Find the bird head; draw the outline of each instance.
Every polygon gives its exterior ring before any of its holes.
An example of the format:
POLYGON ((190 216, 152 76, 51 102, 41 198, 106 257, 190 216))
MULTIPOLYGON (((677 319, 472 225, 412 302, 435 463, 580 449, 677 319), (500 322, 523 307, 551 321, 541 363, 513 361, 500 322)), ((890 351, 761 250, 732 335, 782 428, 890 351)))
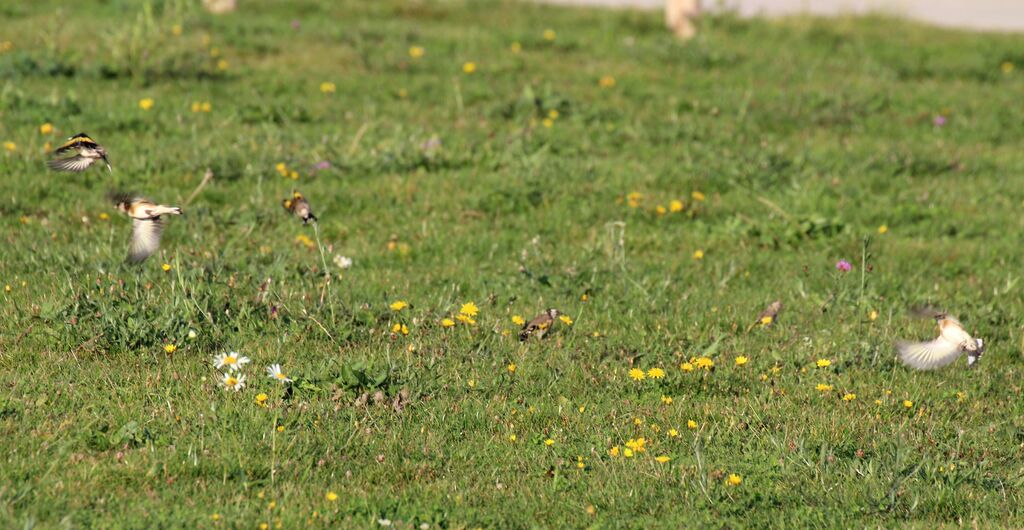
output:
POLYGON ((108 195, 110 200, 112 201, 116 209, 124 213, 129 213, 132 205, 136 200, 136 198, 134 194, 122 192, 113 192, 108 195))
POLYGON ((546 313, 550 318, 555 319, 560 315, 560 312, 556 309, 552 308, 546 310, 546 313))

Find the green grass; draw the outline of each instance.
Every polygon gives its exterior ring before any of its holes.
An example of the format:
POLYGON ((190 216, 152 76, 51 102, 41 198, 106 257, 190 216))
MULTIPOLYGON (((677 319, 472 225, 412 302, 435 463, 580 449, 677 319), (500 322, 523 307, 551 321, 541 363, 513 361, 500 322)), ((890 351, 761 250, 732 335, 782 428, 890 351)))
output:
POLYGON ((0 172, 0 296, 0 519, 5 527, 286 527, 375 527, 386 517, 398 528, 734 527, 1021 526, 1022 515, 1021 276, 1024 38, 939 30, 886 19, 749 21, 713 15, 690 44, 672 41, 656 13, 578 10, 505 2, 242 2, 241 12, 216 18, 184 2, 166 1, 150 11, 124 0, 69 4, 44 0, 0 6, 10 50, 0 55, 0 143, 0 172), (933 325, 909 317, 920 303, 949 308, 990 345, 979 368, 913 373, 894 360, 893 341, 929 337, 933 325), (137 268, 123 264, 130 224, 104 198, 114 188, 131 189, 186 210, 167 227, 161 253, 137 268), (81 130, 107 145, 115 170, 74 175, 46 172, 44 146, 81 130), (538 342, 518 343, 512 315, 530 316, 553 306, 575 319, 538 342), (211 357, 231 349, 253 358, 243 393, 224 392, 211 357), (317 231, 287 216, 280 203, 295 188, 308 195, 321 221, 317 231), (777 297, 786 305, 776 326, 746 331, 758 312, 777 297), (440 326, 470 300, 481 308, 475 325, 440 326), (265 377, 264 368, 278 361, 297 381, 286 388, 265 377), (647 450, 628 459, 608 452, 642 436, 647 450), (684 373, 679 364, 705 354, 716 371, 684 373), (665 369, 662 380, 631 381, 633 367, 665 369), (672 199, 685 201, 685 211, 657 215, 672 199), (186 204, 208 167, 214 180, 186 204), (333 265, 335 254, 355 260, 349 271, 333 265), (300 175, 293 181, 274 170, 282 162, 300 175), (191 112, 192 102, 211 102, 212 112, 191 112), (850 274, 834 270, 840 258, 855 264, 850 274), (396 314, 388 306, 397 299, 412 305, 396 314), (390 405, 404 389, 408 404, 390 405))

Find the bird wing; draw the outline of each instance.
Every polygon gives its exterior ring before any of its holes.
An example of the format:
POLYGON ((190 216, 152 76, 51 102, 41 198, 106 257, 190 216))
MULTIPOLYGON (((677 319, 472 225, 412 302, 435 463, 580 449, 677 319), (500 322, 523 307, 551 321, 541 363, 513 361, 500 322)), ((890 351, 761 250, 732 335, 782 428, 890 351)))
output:
POLYGON ((97 143, 88 136, 84 134, 79 134, 70 138, 63 144, 57 148, 54 152, 59 155, 71 150, 76 149, 80 147, 95 148, 99 147, 99 144, 97 143))
POLYGON ((148 219, 144 219, 132 218, 132 234, 129 248, 128 261, 132 263, 140 263, 156 252, 159 247, 161 237, 163 229, 163 220, 158 217, 148 219))
POLYGON ((537 331, 540 330, 545 329, 551 324, 552 320, 547 314, 543 314, 534 318, 523 326, 519 336, 520 341, 524 341, 537 331))
POLYGON ((49 161, 48 165, 51 169, 59 171, 76 172, 81 172, 88 168, 94 161, 94 159, 89 158, 78 155, 70 157, 54 159, 49 161))
POLYGON ((918 370, 929 370, 949 365, 961 354, 961 345, 950 341, 941 336, 937 339, 928 342, 912 343, 904 342, 897 344, 900 359, 907 365, 918 370))

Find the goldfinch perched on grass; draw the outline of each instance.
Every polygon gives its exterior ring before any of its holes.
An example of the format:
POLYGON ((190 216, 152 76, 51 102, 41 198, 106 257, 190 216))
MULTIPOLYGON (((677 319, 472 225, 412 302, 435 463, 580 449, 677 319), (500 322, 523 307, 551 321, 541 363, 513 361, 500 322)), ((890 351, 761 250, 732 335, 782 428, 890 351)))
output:
POLYGON ((137 195, 126 193, 112 193, 110 197, 116 208, 129 216, 132 220, 132 232, 127 261, 134 264, 142 262, 158 250, 165 222, 162 215, 179 215, 183 212, 179 207, 175 207, 159 205, 137 195))
POLYGON ((766 307, 766 309, 759 314, 756 321, 750 325, 746 332, 748 332, 758 326, 765 327, 772 326, 777 318, 783 307, 783 306, 780 300, 776 300, 766 307))
POLYGON ((300 192, 294 191, 290 199, 285 199, 282 204, 285 209, 303 220, 303 224, 308 224, 309 221, 317 221, 317 217, 312 213, 310 205, 307 200, 300 192))
POLYGON ((522 329, 519 335, 519 339, 522 343, 532 336, 536 336, 540 340, 554 323, 561 313, 556 309, 548 309, 523 325, 522 329))
POLYGON ((85 133, 80 133, 71 137, 54 151, 55 158, 47 162, 50 168, 58 171, 81 172, 86 170, 98 160, 103 160, 109 171, 112 171, 105 149, 85 133))
POLYGON ((957 319, 945 313, 939 313, 933 316, 939 327, 939 337, 931 341, 917 343, 901 342, 897 344, 900 359, 910 367, 920 370, 929 370, 946 366, 952 363, 965 351, 968 355, 968 367, 978 361, 984 352, 984 345, 983 341, 968 334, 957 319))

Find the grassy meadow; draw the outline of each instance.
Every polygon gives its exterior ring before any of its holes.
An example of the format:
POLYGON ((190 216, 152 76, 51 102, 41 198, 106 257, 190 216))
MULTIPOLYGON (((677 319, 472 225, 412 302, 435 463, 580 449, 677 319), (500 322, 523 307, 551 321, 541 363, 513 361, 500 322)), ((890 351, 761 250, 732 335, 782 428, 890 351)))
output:
POLYGON ((679 43, 663 30, 660 13, 571 9, 505 1, 243 1, 236 13, 214 17, 190 1, 40 0, 0 4, 0 441, 0 526, 7 528, 504 528, 983 527, 1024 525, 1024 435, 1021 231, 1024 227, 1024 37, 942 30, 884 18, 751 20, 707 16, 695 41, 679 43), (935 337, 934 324, 910 316, 920 304, 947 308, 989 346, 978 368, 913 372, 895 360, 894 341, 935 337), (117 188, 185 209, 167 224, 160 252, 138 267, 124 263, 131 223, 105 199, 117 188), (72 174, 47 171, 47 151, 82 130, 107 147, 114 169, 72 174), (231 350, 249 358, 242 390, 227 390, 213 357, 231 350), (565 314, 542 340, 517 341, 518 325, 548 307, 565 314), (281 207, 294 189, 308 197, 320 222, 306 227, 281 207), (777 298, 785 307, 773 326, 755 325, 758 313, 777 298), (265 372, 275 362, 292 381, 283 385, 265 372))

